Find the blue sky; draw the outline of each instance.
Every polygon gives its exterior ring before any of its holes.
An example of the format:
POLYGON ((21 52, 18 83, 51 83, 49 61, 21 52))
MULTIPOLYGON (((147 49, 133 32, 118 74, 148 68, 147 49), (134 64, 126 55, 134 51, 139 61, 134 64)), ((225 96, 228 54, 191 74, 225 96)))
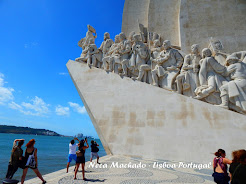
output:
POLYGON ((87 29, 87 24, 91 25, 96 29, 98 36, 95 43, 99 46, 103 39, 103 35, 106 31, 110 33, 112 38, 121 31, 122 16, 124 4, 124 0, 71 0, 73 1, 64 0, 0 0, 0 124, 8 125, 25 126, 36 128, 44 128, 52 130, 65 135, 73 135, 80 133, 97 137, 97 134, 69 75, 65 65, 69 59, 74 59, 80 56, 81 52, 81 48, 76 43, 85 36, 87 29))

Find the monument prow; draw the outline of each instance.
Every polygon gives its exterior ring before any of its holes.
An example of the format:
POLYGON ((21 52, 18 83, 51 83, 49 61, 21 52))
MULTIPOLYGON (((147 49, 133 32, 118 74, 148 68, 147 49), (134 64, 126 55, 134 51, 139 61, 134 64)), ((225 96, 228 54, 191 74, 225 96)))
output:
POLYGON ((133 80, 127 77, 122 77, 116 74, 93 67, 88 67, 86 63, 77 62, 70 60, 67 64, 68 71, 76 87, 107 154, 137 156, 145 158, 149 158, 180 161, 189 161, 201 163, 207 163, 212 161, 213 153, 220 148, 225 149, 228 153, 238 149, 242 149, 245 144, 246 136, 246 116, 241 114, 218 107, 186 96, 141 82, 133 80))

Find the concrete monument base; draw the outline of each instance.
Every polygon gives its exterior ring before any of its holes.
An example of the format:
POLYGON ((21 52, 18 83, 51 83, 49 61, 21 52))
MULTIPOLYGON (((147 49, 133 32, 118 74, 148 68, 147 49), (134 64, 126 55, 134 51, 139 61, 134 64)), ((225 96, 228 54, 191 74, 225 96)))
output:
POLYGON ((212 162, 213 154, 219 148, 225 149, 229 158, 231 151, 244 148, 246 137, 246 116, 241 114, 217 107, 170 91, 141 82, 135 81, 129 78, 122 78, 116 74, 107 72, 93 67, 89 68, 86 63, 81 63, 70 60, 67 64, 67 68, 91 119, 94 126, 105 149, 108 154, 132 156, 147 158, 204 163, 212 162))

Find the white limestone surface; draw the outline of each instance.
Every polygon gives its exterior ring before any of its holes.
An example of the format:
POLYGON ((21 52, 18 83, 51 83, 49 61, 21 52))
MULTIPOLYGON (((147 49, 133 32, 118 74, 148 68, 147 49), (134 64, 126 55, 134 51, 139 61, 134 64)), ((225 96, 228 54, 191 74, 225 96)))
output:
POLYGON ((150 0, 148 14, 148 30, 151 32, 156 32, 160 34, 162 38, 162 40, 170 40, 173 45, 181 46, 179 32, 179 21, 180 4, 180 0, 150 0))
POLYGON ((67 68, 74 83, 105 149, 108 154, 137 156, 145 158, 162 159, 181 161, 189 161, 201 163, 209 163, 213 158, 213 153, 220 148, 225 149, 229 158, 231 151, 244 148, 246 137, 246 116, 200 101, 169 91, 127 78, 122 78, 118 75, 113 73, 108 73, 103 70, 95 68, 89 68, 85 63, 81 63, 70 60, 67 64, 67 68))
POLYGON ((207 47, 209 38, 212 37, 221 40, 223 44, 225 52, 230 53, 234 52, 238 50, 246 50, 246 0, 218 0, 214 1, 202 0, 181 0, 180 11, 180 32, 181 46, 184 52, 188 52, 188 47, 193 44, 196 43, 200 44, 201 48, 207 47))
POLYGON ((202 49, 203 48, 207 47, 211 37, 221 40, 224 46, 224 52, 231 53, 237 51, 246 49, 246 0, 125 0, 124 13, 123 12, 122 30, 127 35, 132 31, 139 32, 138 21, 146 27, 151 32, 156 32, 160 34, 163 40, 169 39, 174 45, 181 46, 183 52, 188 53, 189 49, 192 44, 200 44, 202 49))
POLYGON ((130 32, 135 31, 136 33, 139 32, 139 27, 138 22, 142 24, 146 27, 148 24, 148 16, 149 0, 140 0, 142 1, 136 0, 125 0, 124 8, 123 12, 122 23, 122 31, 128 36, 130 32))

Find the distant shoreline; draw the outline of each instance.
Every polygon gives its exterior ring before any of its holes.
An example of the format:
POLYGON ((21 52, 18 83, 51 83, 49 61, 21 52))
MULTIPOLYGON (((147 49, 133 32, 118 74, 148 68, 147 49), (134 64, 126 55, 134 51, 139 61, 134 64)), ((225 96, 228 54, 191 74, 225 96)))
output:
POLYGON ((56 132, 50 130, 44 129, 38 129, 27 127, 12 126, 6 125, 0 125, 0 133, 18 134, 33 135, 37 135, 52 136, 69 137, 71 136, 66 136, 59 134, 56 132))
POLYGON ((66 136, 64 135, 56 136, 42 135, 31 134, 23 133, 10 133, 0 132, 0 134, 11 134, 24 135, 28 135, 41 136, 55 137, 65 137, 74 138, 74 136, 66 136))

